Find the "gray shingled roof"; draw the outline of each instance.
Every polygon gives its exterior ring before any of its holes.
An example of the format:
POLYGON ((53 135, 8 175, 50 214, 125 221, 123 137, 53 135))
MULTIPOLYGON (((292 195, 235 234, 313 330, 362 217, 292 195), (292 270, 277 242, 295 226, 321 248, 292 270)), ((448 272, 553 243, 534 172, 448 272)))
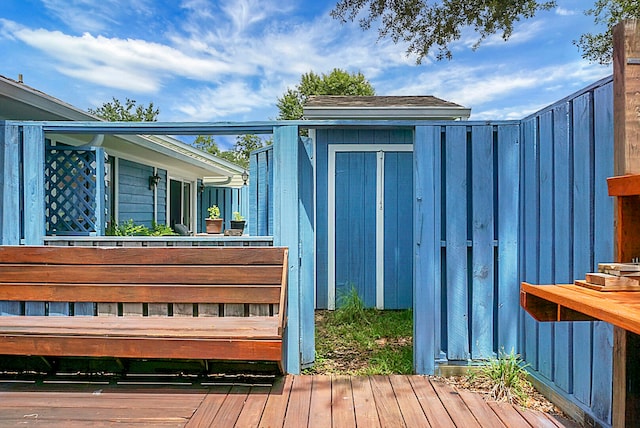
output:
POLYGON ((430 95, 418 96, 345 96, 323 95, 317 96, 310 96, 306 102, 304 107, 407 107, 459 107, 464 108, 461 105, 438 98, 430 95))

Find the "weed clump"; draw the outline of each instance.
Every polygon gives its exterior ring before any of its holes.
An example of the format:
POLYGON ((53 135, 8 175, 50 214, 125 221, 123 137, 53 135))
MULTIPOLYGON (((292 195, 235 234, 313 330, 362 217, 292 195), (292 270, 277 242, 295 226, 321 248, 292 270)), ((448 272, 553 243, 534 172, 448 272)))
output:
POLYGON ((509 354, 501 350, 496 358, 491 358, 479 370, 468 375, 474 381, 489 383, 489 395, 491 399, 526 406, 528 398, 527 390, 533 389, 530 383, 526 378, 527 374, 526 368, 528 365, 523 362, 519 355, 514 353, 513 348, 509 354))

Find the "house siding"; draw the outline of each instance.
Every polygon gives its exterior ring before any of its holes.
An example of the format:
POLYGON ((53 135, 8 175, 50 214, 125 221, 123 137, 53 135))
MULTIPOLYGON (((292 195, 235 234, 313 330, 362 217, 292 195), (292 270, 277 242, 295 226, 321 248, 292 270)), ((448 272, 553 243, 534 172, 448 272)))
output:
MULTIPOLYGON (((149 177, 154 174, 154 167, 120 158, 118 172, 119 172, 118 185, 118 200, 119 222, 122 223, 129 220, 133 220, 136 224, 140 224, 150 227, 153 220, 154 206, 154 191, 149 188, 149 177)), ((165 188, 164 195, 166 195, 166 178, 163 180, 165 188)), ((163 211, 166 213, 166 207, 163 211)), ((158 208, 158 212, 162 211, 158 208)))

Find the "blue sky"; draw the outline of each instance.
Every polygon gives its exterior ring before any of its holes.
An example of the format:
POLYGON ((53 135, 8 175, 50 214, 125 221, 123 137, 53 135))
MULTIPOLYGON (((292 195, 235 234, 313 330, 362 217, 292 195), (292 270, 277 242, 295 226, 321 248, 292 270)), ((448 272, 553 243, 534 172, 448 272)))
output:
POLYGON ((498 35, 487 40, 474 52, 471 48, 476 39, 473 33, 466 33, 453 47, 454 60, 437 62, 430 58, 417 65, 414 58, 406 56, 404 45, 378 39, 376 30, 364 32, 355 24, 342 24, 328 16, 335 1, 255 0, 3 0, 0 15, 0 74, 15 79, 22 72, 25 83, 82 109, 94 108, 115 97, 123 100, 128 97, 145 104, 151 101, 161 110, 159 121, 248 121, 273 119, 277 116, 276 99, 299 81, 301 74, 310 71, 327 72, 336 67, 364 73, 374 86, 378 95, 433 95, 472 108, 472 119, 519 119, 611 73, 611 68, 585 62, 572 42, 583 32, 596 30, 592 18, 583 14, 585 8, 592 6, 592 0, 558 0, 558 8, 518 24, 511 39, 505 43, 498 35))

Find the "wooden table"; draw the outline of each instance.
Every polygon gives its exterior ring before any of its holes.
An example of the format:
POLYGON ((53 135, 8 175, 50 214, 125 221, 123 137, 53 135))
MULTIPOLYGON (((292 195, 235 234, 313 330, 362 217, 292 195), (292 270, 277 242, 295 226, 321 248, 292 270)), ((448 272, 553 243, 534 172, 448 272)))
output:
POLYGON ((640 292, 602 292, 571 284, 545 285, 533 285, 522 282, 520 294, 521 306, 538 321, 604 321, 614 325, 613 368, 613 427, 629 427, 640 426, 640 343, 640 292))

